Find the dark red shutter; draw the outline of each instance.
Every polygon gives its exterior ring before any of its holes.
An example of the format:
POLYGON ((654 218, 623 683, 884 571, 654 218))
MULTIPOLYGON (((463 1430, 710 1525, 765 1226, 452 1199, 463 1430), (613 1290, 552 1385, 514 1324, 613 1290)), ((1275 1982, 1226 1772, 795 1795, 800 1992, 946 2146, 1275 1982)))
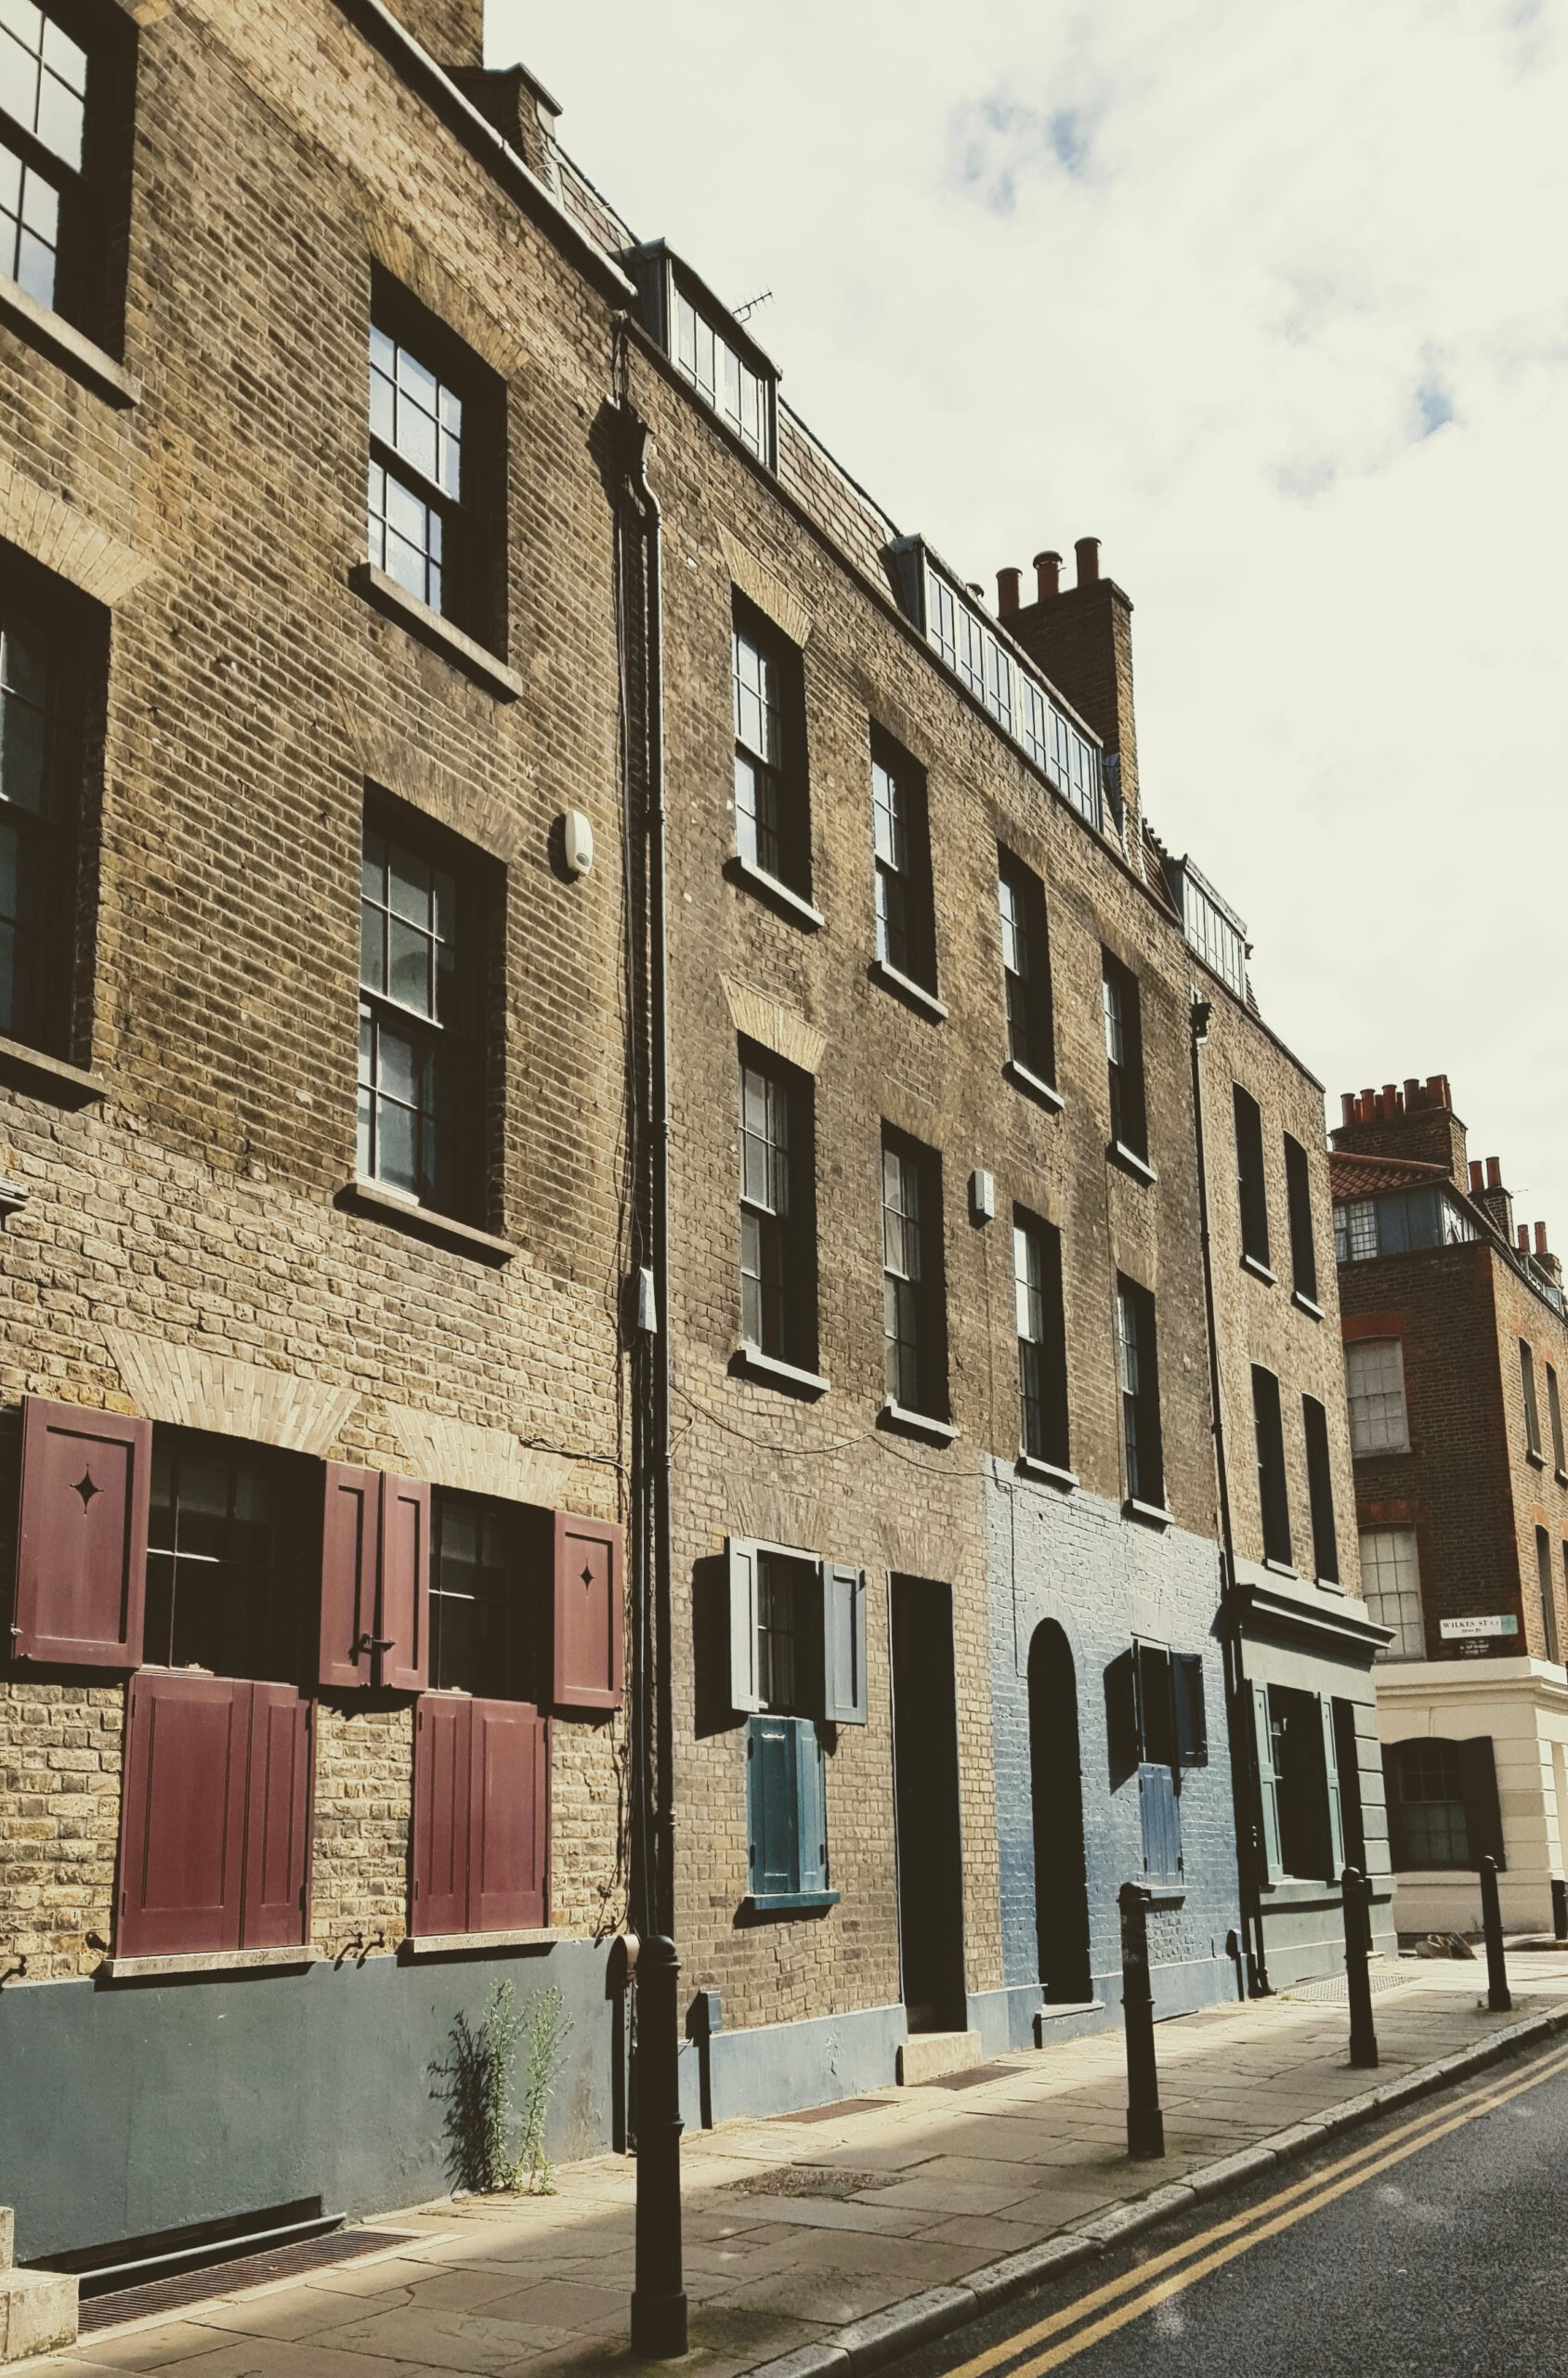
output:
POLYGON ((253 1686, 211 1677, 151 1673, 132 1679, 127 1715, 116 1951, 124 1955, 226 1950, 240 1946, 247 1759, 253 1686))
POLYGON ((376 1632, 376 1600, 381 1525, 381 1477, 374 1471, 329 1462, 325 1467, 320 1577, 319 1680, 327 1689, 349 1689, 372 1683, 372 1662, 370 1640, 376 1632))
POLYGON ((412 1933, 419 1937, 468 1930, 470 1773, 473 1703, 465 1697, 425 1694, 415 1707, 412 1933))
POLYGON ((135 1668, 141 1661, 151 1437, 151 1422, 30 1397, 24 1399, 15 1621, 10 1643, 15 1656, 46 1663, 135 1668))
POLYGON ((473 1703, 470 1840, 470 1904, 467 1929, 477 1932, 543 1927, 548 1917, 549 1747, 547 1720, 525 1704, 477 1700, 473 1703))
POLYGON ((381 1581, 376 1634, 391 1646, 381 1653, 380 1682, 389 1689, 424 1692, 428 1684, 427 1634, 429 1603, 431 1493, 429 1483, 384 1475, 381 1482, 381 1581))
POLYGON ((310 1794, 310 1705, 293 1687, 255 1684, 248 1758, 248 1799, 241 1945, 247 1948, 293 1946, 304 1942, 306 1927, 310 1794))
POLYGON ((553 1700, 557 1706, 606 1710, 620 1707, 622 1696, 622 1531, 618 1525, 557 1511, 555 1520, 554 1654, 553 1700))

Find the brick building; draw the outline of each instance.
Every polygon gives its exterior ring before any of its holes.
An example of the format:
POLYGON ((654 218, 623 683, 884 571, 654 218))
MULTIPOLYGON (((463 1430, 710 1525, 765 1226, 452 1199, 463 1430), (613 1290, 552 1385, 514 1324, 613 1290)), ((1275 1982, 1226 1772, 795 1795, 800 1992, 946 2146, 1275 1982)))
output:
POLYGON ((1445 1076, 1346 1095, 1330 1160, 1362 1564, 1369 1607, 1392 1635, 1377 1674, 1400 1929, 1474 1929, 1480 1921, 1475 1863, 1488 1850, 1505 1864, 1500 1888, 1505 1922, 1543 1927, 1551 1922, 1551 1878, 1563 1875, 1568 1759, 1568 1485, 1560 1386, 1568 1360, 1561 1274, 1543 1224, 1516 1224, 1498 1159, 1470 1160, 1445 1076))
POLYGON ((577 2024, 556 2111, 562 2152, 614 2135, 621 2032, 608 1943, 626 1920, 673 1925, 693 2004, 684 2069, 690 2118, 794 2107, 1116 2014, 1117 1885, 1149 1881, 1156 2003, 1169 2013, 1324 1961, 1340 1857, 1382 1831, 1353 1546, 1316 1085, 1251 1006, 1239 921, 1143 822, 1131 702, 1130 605, 1083 540, 1073 589, 1042 555, 1036 602, 1004 571, 996 609, 851 481, 782 401, 771 362, 686 261, 633 235, 560 150, 555 104, 525 70, 484 72, 480 0, 9 0, 1 27, 0 138, 19 177, 0 292, 6 815, 20 889, 0 923, 5 1436, 18 1591, 0 1697, 0 1964, 1 2164, 15 2175, 23 2254, 54 2254, 321 2200, 333 2212, 429 2193, 444 2168, 428 2070, 494 1979, 561 1986, 577 2024))

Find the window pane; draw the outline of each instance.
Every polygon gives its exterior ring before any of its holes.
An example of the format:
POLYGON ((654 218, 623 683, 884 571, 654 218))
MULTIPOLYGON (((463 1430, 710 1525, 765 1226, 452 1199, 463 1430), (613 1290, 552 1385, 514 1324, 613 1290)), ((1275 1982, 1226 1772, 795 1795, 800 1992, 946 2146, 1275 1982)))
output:
POLYGON ((1421 1613, 1417 1542, 1413 1529, 1378 1529, 1360 1533, 1360 1551, 1364 1589, 1369 1614, 1378 1624, 1392 1629, 1393 1640, 1378 1656, 1390 1659, 1425 1657, 1425 1641, 1421 1613))
POLYGON ((1346 1359, 1352 1453, 1361 1454, 1405 1449, 1408 1444, 1401 1350, 1397 1340, 1355 1343, 1346 1349, 1346 1359))
POLYGON ((378 1147, 374 1178, 411 1196, 417 1196, 420 1184, 415 1151, 415 1118, 406 1106, 395 1104, 384 1097, 378 1100, 378 1147))
POLYGON ((388 995, 400 1004, 425 1014, 431 1013, 430 979, 430 954, 432 946, 427 936, 394 915, 388 922, 389 966, 388 995))
POLYGON ((45 718, 42 709, 8 691, 0 698, 0 793, 7 802, 37 815, 44 804, 45 718))

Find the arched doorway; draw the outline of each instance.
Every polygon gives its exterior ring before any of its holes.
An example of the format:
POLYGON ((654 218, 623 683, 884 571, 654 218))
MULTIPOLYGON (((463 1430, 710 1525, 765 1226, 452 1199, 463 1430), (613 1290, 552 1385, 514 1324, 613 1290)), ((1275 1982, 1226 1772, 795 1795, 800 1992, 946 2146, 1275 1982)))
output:
POLYGON ((1049 1620, 1037 1628, 1031 1641, 1027 1667, 1035 1872, 1035 1897, 1039 1976, 1048 2003, 1082 2003, 1091 1998, 1090 1948, 1076 1674, 1071 1650, 1061 1626, 1049 1620))

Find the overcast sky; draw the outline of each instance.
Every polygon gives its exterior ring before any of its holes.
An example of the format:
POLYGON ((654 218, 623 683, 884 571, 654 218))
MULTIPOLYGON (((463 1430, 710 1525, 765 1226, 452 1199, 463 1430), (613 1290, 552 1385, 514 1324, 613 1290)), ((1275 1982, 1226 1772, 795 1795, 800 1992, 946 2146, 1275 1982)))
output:
POLYGON ((788 9, 731 0, 596 0, 593 7, 490 0, 490 62, 523 59, 563 103, 562 141, 643 237, 667 236, 732 306, 771 290, 750 324, 782 371, 785 396, 895 517, 976 581, 1091 532, 1133 602, 1142 789, 1149 818, 1175 852, 1188 851, 1249 924, 1255 990, 1270 1020, 1327 1086, 1332 1122, 1341 1090, 1447 1070, 1476 1156, 1498 1153, 1522 1220, 1542 1216, 1568 1252, 1568 1012, 1564 1005, 1568 412, 1568 0, 1102 0, 1091 9, 1037 0, 795 0, 788 9))

